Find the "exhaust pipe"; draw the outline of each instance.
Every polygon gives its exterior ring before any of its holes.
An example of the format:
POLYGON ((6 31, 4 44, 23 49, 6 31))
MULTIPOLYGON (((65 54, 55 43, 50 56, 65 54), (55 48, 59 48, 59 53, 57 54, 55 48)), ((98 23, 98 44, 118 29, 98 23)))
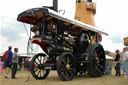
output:
POLYGON ((53 7, 56 12, 58 12, 58 0, 53 0, 53 7))
MULTIPOLYGON (((83 0, 77 0, 78 4, 79 3, 83 0)), ((92 0, 87 0, 87 2, 92 2, 92 0)))
POLYGON ((92 0, 87 0, 87 2, 92 2, 92 0))

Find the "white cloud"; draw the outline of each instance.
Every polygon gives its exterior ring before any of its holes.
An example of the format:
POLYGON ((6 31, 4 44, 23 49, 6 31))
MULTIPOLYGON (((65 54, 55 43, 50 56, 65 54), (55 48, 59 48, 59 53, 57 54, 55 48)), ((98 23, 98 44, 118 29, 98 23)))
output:
POLYGON ((44 5, 52 5, 52 0, 2 0, 0 4, 0 10, 2 11, 1 14, 6 16, 10 16, 8 17, 13 16, 17 17, 18 14, 26 10, 27 9, 38 7, 42 7, 44 5))
POLYGON ((103 36, 103 40, 102 43, 105 49, 108 50, 112 51, 113 52, 117 49, 122 50, 123 46, 124 48, 123 42, 123 38, 127 36, 128 36, 127 33, 128 35, 127 27, 128 29, 127 21, 128 23, 128 11, 126 11, 128 7, 127 2, 128 4, 128 0, 93 0, 98 3, 96 3, 97 5, 97 15, 96 13, 95 18, 96 26, 97 26, 109 33, 109 36, 103 36))
MULTIPOLYGON (((29 39, 25 37, 27 36, 24 37, 25 34, 21 35, 23 38, 19 39, 18 38, 15 42, 9 41, 8 41, 7 37, 2 36, 1 39, 1 44, 2 50, 1 48, 1 53, 4 53, 7 49, 8 51, 8 46, 10 46, 11 45, 13 49, 15 48, 19 48, 19 52, 22 53, 26 52, 27 44, 27 39, 29 39)), ((13 51, 13 50, 12 49, 12 51, 13 51)))
POLYGON ((104 49, 105 50, 112 51, 110 52, 115 52, 116 49, 117 51, 117 49, 121 51, 122 51, 123 47, 124 47, 123 42, 121 43, 113 43, 112 40, 108 39, 108 36, 103 36, 103 39, 101 43, 103 45, 104 49))
POLYGON ((2 37, 1 35, 1 53, 4 53, 7 49, 8 51, 8 46, 9 46, 13 43, 11 42, 10 44, 7 38, 6 37, 2 37))

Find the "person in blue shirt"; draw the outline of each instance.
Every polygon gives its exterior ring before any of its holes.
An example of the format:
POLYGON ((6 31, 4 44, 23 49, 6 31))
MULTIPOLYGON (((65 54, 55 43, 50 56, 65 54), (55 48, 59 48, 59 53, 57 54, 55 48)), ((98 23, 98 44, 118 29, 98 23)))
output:
POLYGON ((12 62, 12 58, 13 54, 11 50, 12 50, 12 46, 9 46, 8 49, 8 59, 5 59, 4 61, 5 73, 4 77, 7 78, 8 78, 9 68, 11 68, 12 62))
MULTIPOLYGON (((12 60, 13 54, 10 48, 8 51, 9 58, 8 61, 10 63, 12 63, 12 60)), ((9 66, 10 68, 12 67, 10 66, 9 66)))

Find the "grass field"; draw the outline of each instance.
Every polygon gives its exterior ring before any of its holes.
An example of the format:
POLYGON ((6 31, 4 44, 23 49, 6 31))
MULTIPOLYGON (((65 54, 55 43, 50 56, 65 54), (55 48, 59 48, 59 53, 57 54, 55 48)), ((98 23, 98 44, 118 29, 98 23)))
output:
POLYGON ((10 76, 11 78, 11 72, 9 73, 9 77, 8 79, 5 79, 4 76, 4 70, 1 74, 0 72, 0 85, 128 85, 128 78, 124 78, 123 76, 119 77, 114 76, 114 72, 113 75, 105 75, 102 77, 97 78, 93 78, 86 76, 80 76, 82 77, 78 76, 74 77, 72 81, 61 81, 58 76, 56 71, 51 71, 48 77, 44 80, 36 80, 32 77, 30 71, 28 75, 28 72, 26 71, 18 71, 16 75, 17 79, 11 79, 10 76), (27 81, 26 81, 28 78, 29 75, 29 80, 27 81))

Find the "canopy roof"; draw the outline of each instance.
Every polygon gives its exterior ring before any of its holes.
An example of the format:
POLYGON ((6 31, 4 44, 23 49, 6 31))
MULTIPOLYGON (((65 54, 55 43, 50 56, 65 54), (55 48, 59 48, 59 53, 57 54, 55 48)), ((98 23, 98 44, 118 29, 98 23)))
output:
POLYGON ((108 55, 106 55, 106 60, 112 60, 113 62, 114 58, 108 55))
POLYGON ((100 30, 96 27, 89 25, 73 19, 70 19, 62 15, 61 15, 58 13, 48 8, 42 7, 44 8, 35 8, 27 10, 19 14, 17 19, 18 21, 30 24, 34 24, 33 25, 38 23, 38 21, 45 17, 49 17, 58 19, 59 20, 64 22, 65 23, 71 24, 79 26, 79 27, 84 29, 85 30, 91 30, 92 31, 101 33, 105 35, 109 35, 105 32, 100 30))

